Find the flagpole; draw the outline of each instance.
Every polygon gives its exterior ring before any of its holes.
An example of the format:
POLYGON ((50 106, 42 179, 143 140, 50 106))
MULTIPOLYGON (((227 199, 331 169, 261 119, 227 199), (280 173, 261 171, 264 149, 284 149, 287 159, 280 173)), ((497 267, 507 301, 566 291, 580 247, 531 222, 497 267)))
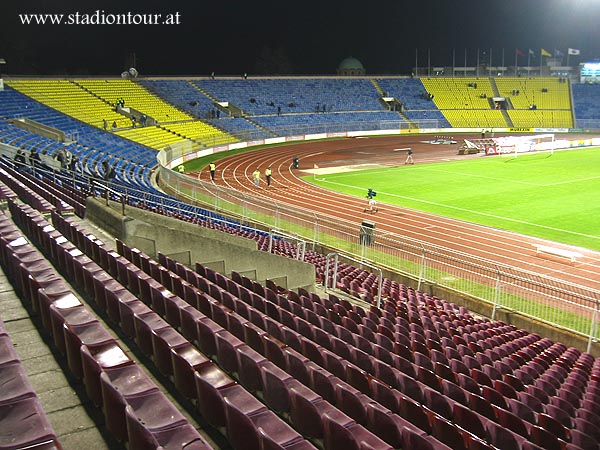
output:
POLYGON ((428 48, 428 77, 432 76, 431 75, 431 71, 430 56, 430 48, 428 48))
POLYGON ((492 48, 490 48, 490 51, 488 65, 488 76, 490 76, 491 78, 492 56, 492 48))
POLYGON ((479 77, 479 48, 477 48, 477 52, 476 65, 476 76, 479 77))
MULTIPOLYGON (((502 54, 501 67, 504 68, 505 66, 505 50, 506 49, 502 48, 502 54)), ((502 72, 503 76, 504 74, 504 69, 502 72)))
POLYGON ((515 76, 519 75, 518 74, 518 48, 515 48, 515 76))
POLYGON ((452 77, 456 76, 455 75, 455 48, 453 48, 452 53, 452 68, 453 66, 452 73, 452 77))
POLYGON ((466 77, 467 58, 467 48, 465 48, 464 57, 464 67, 463 76, 466 77))
POLYGON ((542 50, 540 50, 540 66, 539 75, 542 76, 542 69, 543 57, 544 57, 542 53, 542 50))
POLYGON ((418 48, 415 48, 415 74, 418 79, 419 74, 418 73, 418 48))
POLYGON ((531 58, 531 49, 529 49, 528 52, 528 60, 527 64, 528 68, 532 65, 530 64, 531 58))

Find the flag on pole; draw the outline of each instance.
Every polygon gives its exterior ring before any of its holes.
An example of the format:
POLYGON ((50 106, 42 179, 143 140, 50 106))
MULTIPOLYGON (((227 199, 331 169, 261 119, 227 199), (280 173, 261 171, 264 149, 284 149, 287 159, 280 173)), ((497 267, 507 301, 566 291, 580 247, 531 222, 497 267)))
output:
POLYGON ((580 55, 580 51, 579 49, 569 48, 568 49, 568 55, 580 55))
POLYGON ((533 50, 530 48, 529 47, 528 54, 534 56, 535 56, 535 54, 534 50, 533 50))
POLYGON ((525 55, 525 53, 521 50, 518 48, 516 48, 516 55, 520 57, 524 57, 525 55))
POLYGON ((554 56, 557 58, 562 57, 564 56, 564 52, 561 51, 557 49, 555 49, 554 52, 554 56))
POLYGON ((542 47, 540 51, 542 57, 552 57, 552 54, 544 49, 542 47))

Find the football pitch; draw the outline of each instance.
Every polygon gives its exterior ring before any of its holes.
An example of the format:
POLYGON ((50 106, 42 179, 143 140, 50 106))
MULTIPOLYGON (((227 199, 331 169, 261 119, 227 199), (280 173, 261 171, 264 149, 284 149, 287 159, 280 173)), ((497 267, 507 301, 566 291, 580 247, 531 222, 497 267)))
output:
POLYGON ((383 204, 391 204, 515 232, 600 251, 600 147, 557 151, 551 153, 538 153, 487 157, 451 162, 420 164, 393 167, 304 177, 306 181, 328 189, 364 198, 369 187, 377 192, 376 200, 380 203, 380 212, 386 208, 383 204))

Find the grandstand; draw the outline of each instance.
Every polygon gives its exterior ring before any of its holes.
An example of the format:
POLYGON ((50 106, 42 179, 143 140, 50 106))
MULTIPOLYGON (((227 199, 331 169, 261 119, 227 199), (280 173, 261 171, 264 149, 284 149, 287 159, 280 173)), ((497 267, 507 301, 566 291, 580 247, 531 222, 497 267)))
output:
POLYGON ((124 100, 126 107, 131 107, 157 120, 161 123, 189 120, 194 118, 167 103, 152 94, 140 85, 130 80, 121 79, 103 80, 75 80, 74 82, 93 95, 102 99, 107 103, 116 106, 116 100, 120 98, 124 100))
MULTIPOLYGON (((75 431, 42 408, 41 394, 26 381, 27 343, 15 323, 30 317, 50 348, 64 373, 88 407, 77 414, 97 417, 88 428, 103 430, 94 448, 163 449, 384 449, 562 449, 598 449, 599 438, 600 362, 590 354, 519 327, 476 315, 465 307, 387 277, 382 278, 346 262, 338 266, 332 294, 316 288, 326 276, 326 256, 310 250, 304 260, 312 265, 310 285, 283 286, 245 270, 214 270, 218 248, 234 249, 228 265, 260 260, 251 252, 269 249, 268 233, 164 194, 151 182, 156 150, 191 138, 201 149, 237 141, 237 136, 282 136, 314 131, 398 130, 409 127, 403 115, 386 109, 371 78, 242 80, 11 80, 0 94, 0 194, 4 211, 0 228, 0 265, 24 308, 16 321, 2 308, 0 384, 7 387, 0 396, 0 446, 8 448, 82 448, 81 442, 68 438, 75 431), (161 251, 152 246, 171 230, 182 233, 193 228, 211 229, 193 239, 207 251, 202 259, 184 262, 186 251, 161 251), (160 121, 160 126, 132 127, 130 119, 112 110, 117 97, 126 97, 126 104, 160 121), (214 100, 236 103, 249 117, 198 120, 214 100), (25 117, 64 131, 71 139, 62 143, 17 126, 12 119, 25 117), (76 170, 56 170, 54 155, 65 146, 80 162, 76 170), (156 238, 116 239, 128 223, 155 234, 156 238), (33 148, 42 155, 39 165, 14 159, 18 150, 29 154, 33 148), (103 162, 116 168, 115 180, 104 179, 103 162), (104 131, 102 120, 117 121, 118 132, 104 131), (377 280, 382 282, 383 302, 373 301, 377 280), (18 443, 6 444, 7 429, 18 443), (110 234, 89 219, 96 217, 110 234)), ((480 79, 376 79, 380 88, 403 103, 408 121, 465 128, 573 127, 573 109, 581 120, 597 118, 589 102, 577 108, 583 89, 573 87, 573 106, 568 83, 480 79), (492 108, 488 98, 500 95, 510 98, 514 108, 503 112, 492 108), (537 111, 524 106, 535 99, 537 111)), ((271 269, 284 267, 282 256, 294 258, 295 246, 277 238, 267 264, 271 269)), ((192 249, 192 242, 183 240, 177 244, 192 249)))
POLYGON ((129 80, 91 80, 24 81, 10 81, 9 85, 36 100, 81 121, 97 127, 106 129, 107 127, 124 138, 158 150, 176 142, 181 142, 185 140, 205 141, 211 144, 233 142, 237 140, 216 128, 205 123, 197 121, 191 116, 153 95, 143 87, 129 80), (132 118, 116 111, 116 100, 120 98, 124 99, 126 108, 134 108, 139 114, 143 114, 152 119, 152 123, 158 122, 159 126, 140 126, 139 115, 135 115, 138 127, 132 126, 132 118), (185 125, 179 125, 183 121, 192 123, 185 125))
POLYGON ((116 128, 130 127, 131 123, 129 119, 113 110, 113 105, 100 98, 93 96, 71 80, 15 80, 7 82, 8 85, 35 100, 92 126, 102 128, 105 120, 111 125, 116 122, 116 128))
POLYGON ((436 105, 443 113, 453 127, 513 127, 534 128, 538 127, 573 128, 573 119, 569 83, 564 83, 557 78, 544 78, 530 79, 499 77, 497 78, 430 78, 422 80, 427 93, 431 94, 436 105), (501 99, 502 106, 497 108, 495 99, 501 99))

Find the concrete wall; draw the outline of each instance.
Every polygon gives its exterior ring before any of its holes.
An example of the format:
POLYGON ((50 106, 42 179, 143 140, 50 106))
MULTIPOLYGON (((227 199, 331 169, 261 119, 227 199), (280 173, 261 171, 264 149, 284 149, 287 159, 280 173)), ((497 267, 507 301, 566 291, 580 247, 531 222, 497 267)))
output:
POLYGON ((267 279, 274 280, 278 285, 293 289, 301 287, 314 291, 314 266, 310 264, 258 250, 256 241, 191 224, 183 221, 131 207, 125 207, 123 214, 122 204, 111 202, 106 206, 106 200, 89 198, 87 202, 86 218, 112 235, 154 257, 160 252, 186 265, 192 267, 199 262, 228 276, 234 271, 245 275, 262 283, 267 279))

